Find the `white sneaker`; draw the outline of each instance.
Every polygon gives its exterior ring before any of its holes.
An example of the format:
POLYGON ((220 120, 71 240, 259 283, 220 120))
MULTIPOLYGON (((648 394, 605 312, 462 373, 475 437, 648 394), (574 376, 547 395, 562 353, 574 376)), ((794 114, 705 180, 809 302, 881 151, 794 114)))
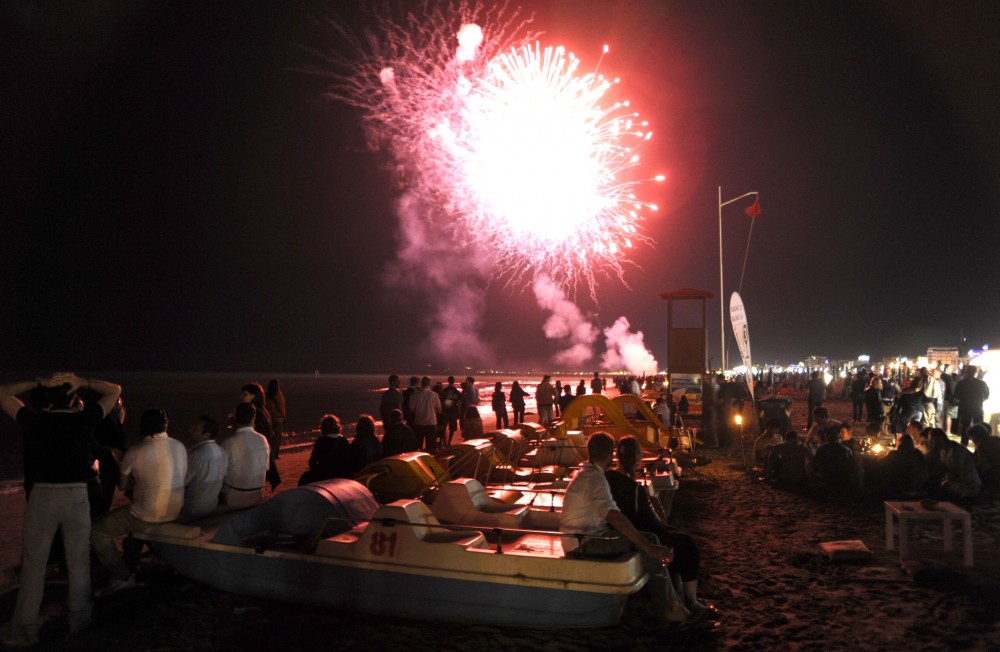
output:
POLYGON ((134 574, 130 574, 127 578, 112 580, 108 585, 98 592, 98 597, 108 597, 125 590, 129 590, 134 588, 138 585, 134 574))

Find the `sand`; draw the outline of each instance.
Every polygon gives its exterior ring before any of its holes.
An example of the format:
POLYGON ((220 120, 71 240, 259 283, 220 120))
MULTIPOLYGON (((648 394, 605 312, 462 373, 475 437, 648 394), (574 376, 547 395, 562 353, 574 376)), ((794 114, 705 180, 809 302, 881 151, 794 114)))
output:
MULTIPOLYGON (((922 526, 914 537, 913 557, 936 564, 914 578, 900 569, 898 552, 884 550, 884 508, 877 497, 807 495, 781 491, 744 471, 738 454, 713 453, 713 463, 698 469, 701 479, 688 474, 673 503, 672 521, 694 534, 703 547, 702 598, 716 605, 722 617, 719 626, 682 631, 647 628, 648 604, 641 594, 632 599, 619 626, 595 630, 532 630, 424 622, 342 613, 227 594, 185 579, 151 558, 144 560, 138 589, 95 602, 95 628, 70 638, 65 627, 64 585, 48 583, 43 613, 47 620, 40 649, 88 650, 115 644, 137 650, 303 650, 362 647, 421 650, 723 649, 996 649, 1000 644, 1000 546, 1000 499, 983 499, 973 507, 976 568, 964 570, 957 540, 955 553, 942 553, 940 526, 922 526), (867 562, 835 563, 826 560, 817 546, 824 540, 860 539, 874 553, 867 562)), ((0 521, 3 571, 11 578, 9 546, 19 538, 20 516, 11 504, 24 495, 3 494, 0 521)), ((305 467, 307 450, 283 454, 279 465, 289 487, 305 467)), ((10 620, 15 593, 9 587, 0 598, 0 621, 10 620)))

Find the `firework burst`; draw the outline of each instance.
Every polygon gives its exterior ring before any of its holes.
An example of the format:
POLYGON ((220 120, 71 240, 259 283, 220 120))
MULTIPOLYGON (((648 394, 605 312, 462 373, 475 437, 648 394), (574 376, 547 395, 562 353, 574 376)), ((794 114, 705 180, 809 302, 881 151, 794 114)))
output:
POLYGON ((581 73, 581 61, 561 47, 540 47, 536 35, 527 32, 530 21, 503 7, 490 11, 466 4, 425 3, 420 10, 395 19, 376 15, 376 29, 357 39, 341 28, 341 35, 356 44, 353 56, 335 59, 333 96, 361 109, 369 144, 390 149, 407 192, 419 197, 432 214, 426 218, 451 233, 457 243, 475 247, 493 260, 491 274, 512 283, 545 275, 572 292, 581 283, 596 297, 596 273, 610 274, 622 280, 630 248, 647 241, 641 229, 643 211, 657 208, 637 197, 638 186, 651 179, 638 178, 638 146, 652 137, 647 124, 626 102, 610 99, 616 83, 594 72, 581 73))

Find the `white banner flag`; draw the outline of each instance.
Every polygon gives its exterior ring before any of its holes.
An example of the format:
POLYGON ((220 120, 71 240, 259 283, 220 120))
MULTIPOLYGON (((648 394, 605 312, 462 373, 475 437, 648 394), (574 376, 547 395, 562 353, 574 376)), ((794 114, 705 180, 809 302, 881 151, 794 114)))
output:
POLYGON ((752 363, 746 312, 742 300, 738 293, 734 292, 731 296, 730 303, 730 316, 733 329, 737 344, 741 355, 742 361, 747 370, 746 378, 749 386, 752 373, 752 363))

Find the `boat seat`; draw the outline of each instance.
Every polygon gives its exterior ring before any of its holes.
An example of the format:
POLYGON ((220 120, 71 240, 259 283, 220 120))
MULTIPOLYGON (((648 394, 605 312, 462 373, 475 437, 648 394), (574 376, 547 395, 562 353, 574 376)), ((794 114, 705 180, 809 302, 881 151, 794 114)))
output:
POLYGON ((485 547, 486 543, 485 538, 482 533, 465 531, 451 531, 437 527, 426 527, 441 525, 439 521, 427 505, 420 501, 414 500, 401 500, 378 509, 372 518, 372 522, 378 522, 384 519, 391 519, 398 522, 407 522, 412 525, 401 526, 409 529, 415 538, 426 543, 450 543, 464 546, 485 547))
POLYGON ((489 495, 478 480, 464 478, 445 483, 436 496, 432 508, 434 516, 441 522, 447 523, 516 529, 521 528, 529 510, 527 506, 506 503, 495 500, 489 495))

